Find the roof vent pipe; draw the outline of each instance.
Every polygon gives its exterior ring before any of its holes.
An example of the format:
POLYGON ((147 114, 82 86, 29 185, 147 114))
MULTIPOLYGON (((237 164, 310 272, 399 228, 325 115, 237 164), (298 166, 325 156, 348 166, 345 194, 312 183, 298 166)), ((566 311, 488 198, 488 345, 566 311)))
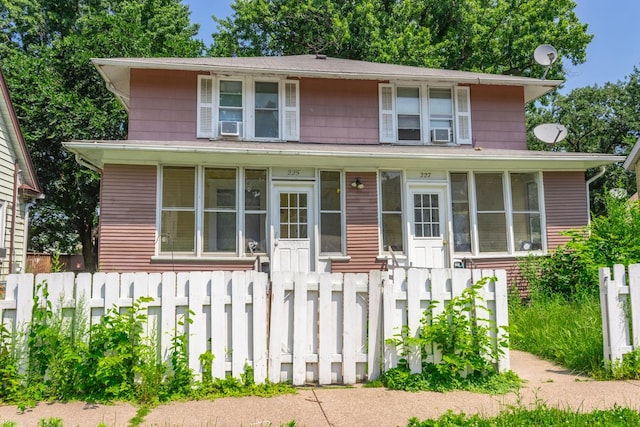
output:
POLYGON ((327 58, 327 56, 323 54, 316 54, 315 58, 318 59, 322 60, 326 60, 327 58))

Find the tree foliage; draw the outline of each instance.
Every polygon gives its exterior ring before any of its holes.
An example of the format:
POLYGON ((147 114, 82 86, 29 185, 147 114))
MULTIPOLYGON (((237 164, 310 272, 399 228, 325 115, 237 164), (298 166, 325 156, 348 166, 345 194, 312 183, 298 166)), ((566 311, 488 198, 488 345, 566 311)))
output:
POLYGON ((232 5, 234 13, 226 19, 216 19, 218 25, 209 54, 213 56, 246 56, 321 53, 336 57, 388 63, 539 77, 543 72, 533 60, 532 53, 540 43, 550 43, 558 49, 561 57, 549 74, 549 78, 560 78, 565 75, 562 59, 578 64, 585 61, 585 50, 592 37, 574 13, 575 2, 570 0, 378 0, 352 1, 323 0, 236 0, 232 5))
MULTIPOLYGON (((532 137, 532 132, 529 132, 529 145, 530 149, 576 152, 607 153, 626 156, 640 136, 640 69, 635 68, 632 73, 623 80, 616 83, 607 83, 602 86, 591 86, 575 89, 566 95, 556 94, 551 98, 549 105, 540 105, 530 110, 527 126, 530 130, 540 123, 560 123, 567 127, 568 133, 564 140, 549 147, 532 137)), ((591 184, 591 207, 597 215, 605 212, 603 188, 626 188, 630 195, 636 191, 634 174, 626 171, 619 165, 608 166, 605 176, 591 184)), ((587 177, 593 176, 598 170, 588 171, 587 177)))
POLYGON ((96 270, 95 231, 98 204, 99 178, 98 174, 77 164, 75 160, 60 144, 65 141, 125 139, 127 131, 126 113, 108 90, 90 61, 94 57, 198 56, 203 51, 203 43, 192 38, 197 34, 197 26, 190 24, 188 8, 178 0, 84 0, 68 1, 46 0, 4 0, 0 6, 0 58, 22 129, 46 197, 45 201, 38 204, 33 215, 35 227, 31 231, 30 250, 50 250, 57 246, 61 250, 73 250, 80 242, 88 270, 96 270))

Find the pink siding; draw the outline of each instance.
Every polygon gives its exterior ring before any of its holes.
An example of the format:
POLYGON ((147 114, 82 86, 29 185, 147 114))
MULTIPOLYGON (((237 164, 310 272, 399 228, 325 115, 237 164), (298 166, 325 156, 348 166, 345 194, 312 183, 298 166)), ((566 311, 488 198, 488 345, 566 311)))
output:
POLYGON ((523 87, 471 85, 471 104, 472 132, 475 147, 494 148, 527 150, 525 120, 524 97, 523 87))
POLYGON ((553 250, 559 245, 566 243, 570 239, 560 234, 560 232, 585 226, 588 221, 585 177, 583 172, 545 172, 543 176, 545 199, 548 249, 553 250))
POLYGON ((99 241, 99 269, 106 272, 161 271, 224 270, 240 270, 253 269, 253 262, 245 262, 175 261, 152 262, 150 258, 154 255, 155 243, 156 199, 156 166, 106 165, 103 171, 101 187, 101 203, 99 241))
POLYGON ((339 80, 317 79, 301 79, 300 87, 301 142, 357 144, 379 144, 378 91, 378 82, 374 81, 339 80))
POLYGON ((365 272, 382 268, 381 264, 376 261, 379 251, 377 188, 376 172, 361 173, 349 172, 346 176, 346 219, 347 255, 351 257, 349 262, 332 262, 332 272, 365 272), (365 189, 354 189, 349 185, 356 177, 360 177, 365 186, 365 189))
POLYGON ((151 70, 131 69, 130 94, 129 131, 128 139, 135 140, 196 140, 197 86, 197 73, 185 71, 151 70))

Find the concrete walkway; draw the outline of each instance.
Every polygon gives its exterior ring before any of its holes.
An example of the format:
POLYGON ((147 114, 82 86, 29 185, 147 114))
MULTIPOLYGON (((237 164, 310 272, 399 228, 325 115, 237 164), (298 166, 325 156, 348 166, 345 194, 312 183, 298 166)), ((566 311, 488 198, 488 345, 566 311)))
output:
MULTIPOLYGON (((412 393, 386 390, 381 388, 300 388, 297 394, 270 398, 251 397, 239 398, 223 398, 212 401, 175 402, 155 408, 146 416, 142 426, 278 426, 294 420, 297 426, 406 426, 408 419, 414 417, 421 419, 438 417, 449 409, 458 412, 492 415, 509 405, 533 405, 538 400, 550 405, 582 411, 609 408, 616 404, 640 410, 640 381, 599 382, 575 375, 527 353, 511 351, 511 368, 526 382, 519 392, 503 396, 491 396, 466 392, 435 393, 431 392, 412 393)), ((65 426, 83 426, 94 427, 101 423, 111 426, 126 426, 138 409, 128 404, 106 405, 87 405, 80 403, 56 404, 41 404, 21 415, 15 406, 0 406, 0 421, 15 421, 20 426, 36 426, 40 419, 52 417, 62 418, 65 426)))

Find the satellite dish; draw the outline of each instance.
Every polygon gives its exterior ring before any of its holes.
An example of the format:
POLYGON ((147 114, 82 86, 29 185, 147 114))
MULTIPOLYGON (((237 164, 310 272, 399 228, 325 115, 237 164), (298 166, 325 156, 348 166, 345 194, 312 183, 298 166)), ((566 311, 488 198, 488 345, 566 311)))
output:
POLYGON ((532 130, 536 138, 546 143, 551 144, 562 141, 567 135, 567 131, 566 127, 560 124, 542 124, 537 126, 532 130))
POLYGON ((626 198, 627 194, 628 194, 625 188, 614 188, 609 190, 611 196, 617 199, 621 199, 626 198))
POLYGON ((542 77, 543 81, 544 80, 552 64, 556 61, 558 57, 558 53, 556 49, 552 46, 548 44, 542 44, 535 49, 534 54, 534 58, 537 63, 541 65, 546 67, 545 71, 542 77))

